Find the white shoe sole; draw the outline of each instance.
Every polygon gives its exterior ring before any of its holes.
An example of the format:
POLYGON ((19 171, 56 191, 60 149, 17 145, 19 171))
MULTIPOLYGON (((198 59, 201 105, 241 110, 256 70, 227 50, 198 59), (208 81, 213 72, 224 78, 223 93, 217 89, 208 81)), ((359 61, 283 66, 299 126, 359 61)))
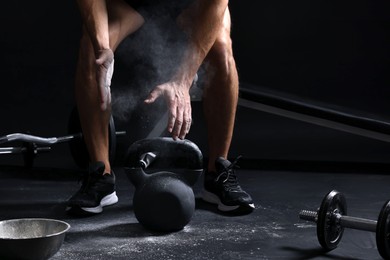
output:
MULTIPOLYGON (((104 207, 112 205, 118 202, 118 198, 115 191, 114 192, 102 198, 102 199, 99 205, 95 207, 80 207, 80 209, 86 212, 91 213, 97 214, 102 212, 104 207)), ((70 208, 67 208, 67 210, 71 210, 71 206, 70 208)))
MULTIPOLYGON (((243 206, 238 205, 232 206, 230 206, 226 205, 222 203, 218 196, 217 196, 213 193, 203 190, 203 191, 201 195, 202 199, 207 202, 218 205, 218 209, 221 211, 226 212, 233 211, 243 206)), ((253 203, 252 204, 248 204, 248 208, 255 208, 255 207, 253 203)))

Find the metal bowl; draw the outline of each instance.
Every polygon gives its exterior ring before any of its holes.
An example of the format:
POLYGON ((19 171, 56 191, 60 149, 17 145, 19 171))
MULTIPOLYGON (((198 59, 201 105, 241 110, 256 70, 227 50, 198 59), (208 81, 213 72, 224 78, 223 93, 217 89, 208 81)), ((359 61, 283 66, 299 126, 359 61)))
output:
POLYGON ((39 218, 25 218, 23 219, 15 219, 0 221, 0 259, 12 259, 35 260, 39 260, 48 259, 54 255, 60 248, 65 238, 65 234, 71 226, 67 223, 59 220, 39 218))

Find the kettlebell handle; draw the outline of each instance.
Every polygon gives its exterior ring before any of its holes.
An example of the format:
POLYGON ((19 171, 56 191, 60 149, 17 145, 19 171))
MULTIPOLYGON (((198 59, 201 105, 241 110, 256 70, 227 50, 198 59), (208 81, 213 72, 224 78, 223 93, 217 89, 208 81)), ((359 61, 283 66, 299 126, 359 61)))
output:
POLYGON ((142 183, 142 179, 158 173, 166 172, 166 168, 171 173, 175 174, 187 182, 190 186, 194 185, 203 171, 203 157, 199 148, 192 142, 186 139, 184 140, 174 140, 170 137, 159 137, 157 138, 143 139, 134 143, 129 147, 127 152, 125 169, 133 183, 142 183), (146 169, 150 169, 150 173, 146 173, 146 169))
POLYGON ((148 177, 148 176, 144 171, 155 159, 157 157, 157 153, 153 152, 149 152, 142 154, 139 158, 139 159, 137 167, 126 169, 128 170, 131 182, 137 187, 143 183, 145 183, 148 177))
POLYGON ((139 164, 141 168, 145 169, 154 161, 157 156, 157 153, 155 152, 148 152, 141 155, 139 160, 139 164))
MULTIPOLYGON (((170 137, 160 137, 158 138, 144 139, 137 141, 130 146, 129 146, 126 157, 126 165, 130 167, 145 167, 140 165, 140 160, 147 153, 151 152, 157 155, 152 166, 161 169, 199 169, 203 167, 203 157, 199 148, 192 142, 186 139, 184 140, 174 140, 170 137)), ((146 167, 151 168, 151 165, 146 167)))

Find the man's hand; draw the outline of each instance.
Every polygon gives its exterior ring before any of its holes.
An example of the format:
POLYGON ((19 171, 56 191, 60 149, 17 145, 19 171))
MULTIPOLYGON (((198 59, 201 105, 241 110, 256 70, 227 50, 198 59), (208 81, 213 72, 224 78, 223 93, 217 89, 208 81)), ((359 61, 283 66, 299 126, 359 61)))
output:
POLYGON ((159 85, 152 90, 147 98, 144 102, 148 104, 152 103, 161 96, 163 96, 167 102, 169 115, 167 129, 171 133, 173 138, 176 140, 177 138, 184 139, 186 135, 189 131, 191 126, 192 118, 191 103, 189 91, 189 87, 186 87, 176 82, 169 82, 159 85))
POLYGON ((111 49, 105 49, 103 50, 99 50, 96 62, 97 69, 96 76, 100 98, 101 109, 104 111, 108 109, 111 103, 111 90, 110 92, 111 79, 113 75, 114 65, 114 55, 111 49))

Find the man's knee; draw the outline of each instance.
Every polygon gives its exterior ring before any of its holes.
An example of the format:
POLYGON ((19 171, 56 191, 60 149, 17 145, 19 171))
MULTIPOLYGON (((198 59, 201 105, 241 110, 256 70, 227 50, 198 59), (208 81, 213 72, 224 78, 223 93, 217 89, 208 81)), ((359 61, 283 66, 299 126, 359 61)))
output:
POLYGON ((217 67, 218 71, 224 75, 227 76, 231 73, 232 69, 235 70, 235 63, 233 55, 231 39, 230 38, 221 39, 217 39, 210 51, 208 55, 208 61, 215 67, 217 67))

